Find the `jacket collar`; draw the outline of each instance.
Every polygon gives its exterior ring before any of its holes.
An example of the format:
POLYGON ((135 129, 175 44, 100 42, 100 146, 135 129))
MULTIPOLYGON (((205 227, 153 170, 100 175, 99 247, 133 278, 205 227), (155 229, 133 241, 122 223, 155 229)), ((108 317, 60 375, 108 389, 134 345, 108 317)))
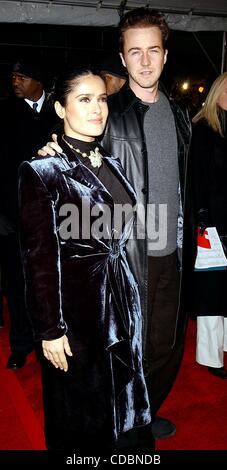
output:
MULTIPOLYGON (((117 107, 117 111, 121 114, 127 113, 128 110, 132 107, 137 104, 142 104, 142 103, 141 99, 137 97, 130 87, 128 82, 125 83, 125 84, 117 94, 111 95, 110 96, 108 101, 111 107, 112 110, 116 106, 112 106, 112 100, 111 96, 113 96, 114 102, 115 104, 116 102, 116 95, 118 95, 117 107)), ((164 86, 160 81, 158 89, 169 99, 168 93, 167 92, 164 86)))
MULTIPOLYGON (((118 95, 117 105, 117 109, 120 114, 124 114, 125 113, 136 103, 140 102, 140 99, 136 97, 136 96, 129 86, 128 82, 126 82, 121 89, 117 94, 111 95, 110 96, 108 101, 111 107, 112 107, 112 97, 113 95, 114 101, 115 104, 116 102, 116 95, 118 95)), ((113 108, 115 107, 114 105, 113 108)))

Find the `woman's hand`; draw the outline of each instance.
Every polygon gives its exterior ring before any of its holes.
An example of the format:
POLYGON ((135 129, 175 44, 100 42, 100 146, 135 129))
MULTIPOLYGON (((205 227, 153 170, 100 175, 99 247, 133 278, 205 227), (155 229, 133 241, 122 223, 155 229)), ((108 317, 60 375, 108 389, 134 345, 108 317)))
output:
POLYGON ((54 156, 56 152, 60 153, 62 152, 62 148, 58 145, 57 140, 57 136, 56 134, 52 134, 52 136, 51 136, 53 140, 52 142, 49 142, 38 151, 38 155, 43 156, 48 156, 46 155, 54 156))
POLYGON ((68 365, 66 357, 66 353, 68 356, 72 356, 72 353, 69 344, 68 339, 66 335, 62 337, 54 340, 46 341, 48 340, 43 340, 42 342, 42 346, 44 355, 55 367, 65 371, 65 373, 68 369, 68 365))

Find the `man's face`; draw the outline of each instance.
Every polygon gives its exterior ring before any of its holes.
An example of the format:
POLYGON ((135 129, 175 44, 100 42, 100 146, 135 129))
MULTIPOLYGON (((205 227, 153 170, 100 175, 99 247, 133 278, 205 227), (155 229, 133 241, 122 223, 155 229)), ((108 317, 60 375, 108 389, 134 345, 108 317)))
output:
POLYGON ((118 92, 125 83, 126 81, 126 77, 125 79, 117 76, 115 76, 110 73, 103 72, 102 75, 105 81, 107 90, 107 95, 110 95, 114 93, 118 92))
POLYGON ((167 50, 163 49, 161 32, 158 27, 153 26, 151 27, 129 28, 124 34, 124 48, 121 57, 123 64, 127 69, 129 76, 129 81, 130 87, 134 90, 140 87, 144 89, 154 89, 158 86, 158 82, 167 58, 167 50))
POLYGON ((35 100, 37 99, 37 96, 41 96, 42 92, 42 84, 38 81, 34 79, 22 74, 18 72, 14 72, 12 76, 12 85, 15 95, 18 97, 26 99, 35 100))

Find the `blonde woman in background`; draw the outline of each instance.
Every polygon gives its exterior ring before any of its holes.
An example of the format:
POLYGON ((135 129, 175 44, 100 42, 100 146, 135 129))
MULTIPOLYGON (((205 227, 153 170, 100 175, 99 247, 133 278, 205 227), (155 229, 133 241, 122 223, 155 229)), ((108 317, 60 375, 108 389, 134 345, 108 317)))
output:
MULTIPOLYGON (((203 234, 207 227, 216 227, 226 254, 227 248, 227 131, 226 123, 227 113, 227 72, 219 76, 212 85, 203 107, 193 119, 194 125, 192 143, 192 184, 195 207, 194 214, 196 227, 200 226, 200 234, 203 234)), ((219 378, 227 379, 227 372, 224 367, 224 351, 227 351, 227 295, 226 291, 227 283, 227 269, 198 272, 193 273, 193 309, 197 319, 197 335, 196 360, 199 364, 208 366, 208 371, 219 378)))

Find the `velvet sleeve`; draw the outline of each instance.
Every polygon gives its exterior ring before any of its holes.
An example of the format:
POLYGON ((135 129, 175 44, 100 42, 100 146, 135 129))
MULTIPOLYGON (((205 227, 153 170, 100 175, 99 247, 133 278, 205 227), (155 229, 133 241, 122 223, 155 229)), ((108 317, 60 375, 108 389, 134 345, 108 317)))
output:
POLYGON ((64 335, 68 329, 63 319, 61 297, 61 272, 59 243, 57 235, 56 224, 56 217, 53 198, 42 178, 29 162, 25 162, 20 166, 19 173, 19 212, 21 248, 22 260, 25 278, 26 294, 26 302, 33 329, 35 340, 49 340, 56 339, 64 335))

